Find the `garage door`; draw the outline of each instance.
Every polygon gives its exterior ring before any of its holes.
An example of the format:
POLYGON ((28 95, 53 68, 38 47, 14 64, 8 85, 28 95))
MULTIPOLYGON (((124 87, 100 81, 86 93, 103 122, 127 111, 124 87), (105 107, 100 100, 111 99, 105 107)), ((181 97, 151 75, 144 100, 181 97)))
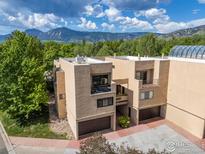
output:
POLYGON ((79 131, 79 135, 83 135, 85 134, 94 132, 102 130, 111 128, 111 117, 109 116, 110 117, 105 117, 91 120, 82 122, 79 122, 78 127, 79 131))
POLYGON ((141 121, 149 119, 156 117, 160 117, 160 105, 159 107, 155 107, 146 109, 143 109, 139 111, 139 121, 141 121))

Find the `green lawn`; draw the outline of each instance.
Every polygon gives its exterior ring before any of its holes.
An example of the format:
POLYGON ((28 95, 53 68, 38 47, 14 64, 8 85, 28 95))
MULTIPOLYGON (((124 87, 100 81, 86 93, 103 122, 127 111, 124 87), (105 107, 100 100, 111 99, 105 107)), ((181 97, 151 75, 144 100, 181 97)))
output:
POLYGON ((38 121, 39 122, 33 122, 29 125, 25 126, 20 126, 16 120, 10 118, 8 114, 4 112, 0 112, 0 119, 5 128, 5 129, 9 136, 29 137, 42 138, 59 139, 66 139, 66 134, 57 134, 53 132, 49 129, 49 126, 45 119, 41 120, 40 118, 38 121))

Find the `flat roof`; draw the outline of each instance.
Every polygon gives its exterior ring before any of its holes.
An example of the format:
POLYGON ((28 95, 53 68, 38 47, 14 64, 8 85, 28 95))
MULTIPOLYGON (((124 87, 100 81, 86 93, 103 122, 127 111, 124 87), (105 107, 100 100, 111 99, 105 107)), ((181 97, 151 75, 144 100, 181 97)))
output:
POLYGON ((99 64, 112 63, 110 62, 101 60, 93 58, 85 57, 79 57, 82 59, 78 60, 76 59, 78 58, 61 58, 73 64, 78 65, 85 65, 88 64, 86 65, 91 64, 99 64))
POLYGON ((161 60, 168 60, 168 58, 166 57, 161 58, 163 57, 145 57, 131 56, 116 56, 111 58, 124 60, 137 61, 146 61, 161 60))
POLYGON ((124 60, 137 61, 146 61, 161 60, 159 61, 168 60, 182 61, 187 62, 200 63, 204 63, 205 65, 205 59, 195 59, 191 58, 177 57, 163 56, 165 57, 146 57, 130 56, 116 56, 111 58, 124 60))
POLYGON ((205 64, 205 59, 195 59, 189 58, 175 57, 168 57, 169 60, 181 61, 186 62, 199 63, 205 64))

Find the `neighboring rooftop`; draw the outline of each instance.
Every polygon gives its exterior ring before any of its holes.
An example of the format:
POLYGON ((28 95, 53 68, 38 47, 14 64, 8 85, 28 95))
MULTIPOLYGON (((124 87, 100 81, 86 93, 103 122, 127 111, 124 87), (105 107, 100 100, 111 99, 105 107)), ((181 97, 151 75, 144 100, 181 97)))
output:
POLYGON ((116 56, 112 58, 124 60, 137 61, 146 61, 161 60, 166 60, 169 58, 165 57, 146 57, 132 56, 116 56))
POLYGON ((76 58, 62 58, 65 60, 76 65, 87 64, 98 64, 107 63, 111 63, 109 62, 97 59, 92 58, 84 57, 77 56, 76 58))
POLYGON ((160 57, 146 57, 130 56, 117 56, 112 58, 124 60, 137 61, 146 61, 161 60, 159 61, 166 60, 170 60, 183 61, 188 62, 201 63, 205 63, 205 59, 197 59, 185 57, 178 57, 170 56, 166 57, 168 56, 160 57))

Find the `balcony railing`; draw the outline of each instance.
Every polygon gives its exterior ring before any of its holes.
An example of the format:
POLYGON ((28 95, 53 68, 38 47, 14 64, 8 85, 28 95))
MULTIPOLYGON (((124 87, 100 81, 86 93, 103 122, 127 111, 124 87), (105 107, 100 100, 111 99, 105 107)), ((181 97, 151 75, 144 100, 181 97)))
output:
POLYGON ((116 103, 119 104, 124 103, 122 104, 127 104, 128 102, 128 95, 126 94, 119 94, 121 95, 117 95, 116 98, 116 103))
POLYGON ((110 85, 106 86, 107 85, 103 86, 97 86, 92 88, 91 90, 91 94, 95 94, 99 93, 110 92, 111 90, 111 86, 110 85))
POLYGON ((142 80, 139 80, 139 88, 147 88, 159 86, 159 80, 157 79, 153 79, 153 82, 151 83, 145 84, 144 85, 142 80))

